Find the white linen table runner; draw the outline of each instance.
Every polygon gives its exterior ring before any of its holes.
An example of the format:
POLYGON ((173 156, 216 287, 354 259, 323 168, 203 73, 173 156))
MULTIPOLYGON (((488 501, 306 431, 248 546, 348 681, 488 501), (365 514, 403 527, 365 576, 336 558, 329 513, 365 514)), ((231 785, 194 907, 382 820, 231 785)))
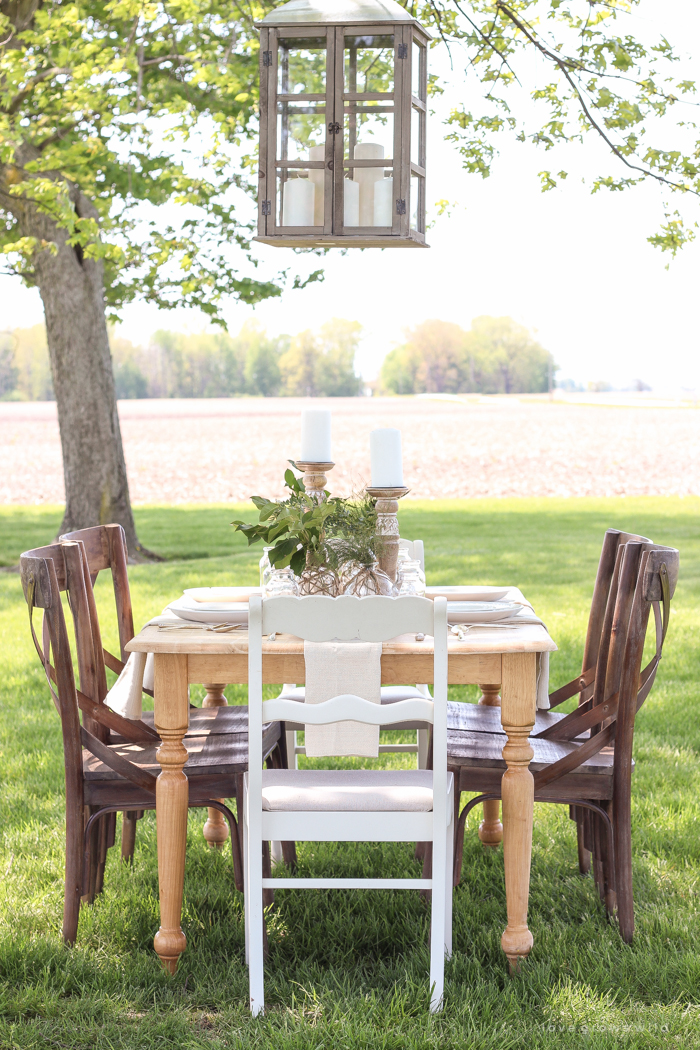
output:
MULTIPOLYGON (((304 642, 304 650, 306 680, 305 703, 317 704, 341 694, 353 694, 376 704, 381 704, 381 643, 353 642, 304 642)), ((343 721, 327 725, 305 725, 306 757, 348 756, 378 757, 379 727, 353 721, 343 721)))

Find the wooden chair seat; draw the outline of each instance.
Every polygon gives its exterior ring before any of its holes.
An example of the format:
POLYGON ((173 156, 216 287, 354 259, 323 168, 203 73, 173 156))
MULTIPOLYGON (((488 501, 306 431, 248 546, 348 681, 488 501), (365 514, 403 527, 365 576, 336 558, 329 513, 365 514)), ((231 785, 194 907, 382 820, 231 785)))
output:
MULTIPOLYGON (((501 723, 501 714, 500 707, 489 706, 463 702, 448 702, 448 708, 447 719, 448 731, 499 734, 505 736, 501 723)), ((566 715, 548 710, 537 710, 535 725, 533 732, 534 736, 552 727, 565 718, 566 715)))
MULTIPOLYGON (((449 767, 457 774, 461 790, 500 794, 502 777, 507 765, 502 758, 503 734, 448 730, 449 767)), ((607 747, 580 766, 573 772, 559 778, 554 785, 544 787, 535 792, 538 800, 556 799, 563 801, 569 798, 574 802, 579 798, 608 799, 612 798, 612 782, 614 763, 614 749, 607 747)), ((530 743, 535 755, 528 766, 534 774, 578 749, 581 744, 551 740, 540 740, 530 737, 530 743)))
MULTIPOLYGON (((192 708, 190 712, 188 736, 197 736, 243 734, 248 735, 248 705, 236 705, 231 707, 192 708)), ((281 728, 279 723, 268 723, 265 727, 265 741, 271 740, 273 745, 280 739, 281 728)), ((155 728, 153 712, 143 712, 141 720, 150 727, 155 728)), ((124 743, 124 738, 115 733, 111 733, 109 743, 114 744, 124 743)))

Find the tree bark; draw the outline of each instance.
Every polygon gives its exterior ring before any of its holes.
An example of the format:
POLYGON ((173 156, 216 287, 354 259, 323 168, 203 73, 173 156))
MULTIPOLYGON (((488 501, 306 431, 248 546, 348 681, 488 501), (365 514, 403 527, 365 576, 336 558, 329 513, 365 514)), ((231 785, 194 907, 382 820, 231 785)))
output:
MULTIPOLYGON (((83 257, 82 249, 69 245, 67 233, 30 201, 2 193, 2 204, 16 216, 22 235, 55 244, 55 253, 48 249, 39 251, 34 260, 34 277, 44 305, 48 345, 56 400, 64 469, 66 504, 61 532, 115 522, 123 525, 130 555, 136 560, 152 557, 138 542, 131 505, 117 408, 104 302, 103 262, 83 257)), ((76 185, 66 184, 78 216, 99 218, 95 207, 76 185)))

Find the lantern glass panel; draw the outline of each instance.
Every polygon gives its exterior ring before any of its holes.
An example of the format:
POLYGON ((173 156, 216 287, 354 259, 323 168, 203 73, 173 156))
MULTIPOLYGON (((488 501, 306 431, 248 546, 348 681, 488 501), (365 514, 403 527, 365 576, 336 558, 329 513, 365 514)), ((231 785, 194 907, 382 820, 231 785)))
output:
POLYGON ((278 169, 277 182, 277 206, 276 225, 288 227, 323 227, 324 217, 324 169, 278 169))
POLYGON ((349 169, 343 183, 344 195, 344 227, 358 227, 391 228, 394 208, 393 169, 380 166, 349 169))
POLYGON ((423 64, 425 60, 425 48, 419 45, 414 39, 412 49, 412 95, 426 102, 423 82, 423 64))
POLYGON ((424 205, 423 201, 424 189, 424 180, 421 176, 412 173, 410 183, 410 205, 409 209, 410 219, 410 229, 423 233, 423 219, 424 205))
POLYGON ((346 161, 358 159, 392 160, 394 148, 394 107, 375 101, 361 102, 345 102, 345 130, 344 140, 346 161))
POLYGON ((423 133, 423 127, 422 112, 416 107, 412 107, 411 116, 411 140, 410 159, 414 163, 424 167, 423 133))
POLYGON ((277 107, 277 156, 278 160, 322 160, 326 134, 326 108, 324 104, 281 101, 277 107), (315 149, 321 149, 320 156, 311 155, 310 151, 315 149))
POLYGON ((393 34, 373 35, 345 35, 344 77, 346 93, 394 93, 394 38, 393 34))
POLYGON ((278 46, 278 94, 324 94, 326 89, 326 37, 312 38, 292 38, 280 38, 278 46))

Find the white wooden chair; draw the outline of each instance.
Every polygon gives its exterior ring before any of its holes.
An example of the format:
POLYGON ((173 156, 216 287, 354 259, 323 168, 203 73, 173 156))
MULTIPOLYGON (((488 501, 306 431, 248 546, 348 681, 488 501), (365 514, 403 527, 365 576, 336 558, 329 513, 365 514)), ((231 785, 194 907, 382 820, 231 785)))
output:
MULTIPOLYGON (((379 753, 416 753, 418 768, 423 770, 428 766, 429 733, 427 729, 417 727, 415 744, 379 744, 379 753)), ((427 685, 414 686, 384 686, 381 690, 382 702, 386 704, 401 700, 429 696, 427 685)), ((305 746, 298 743, 297 733, 303 728, 297 724, 286 725, 286 744, 289 767, 298 768, 298 756, 306 753, 305 746)), ((418 561, 422 570, 425 571, 424 544, 422 540, 412 540, 399 539, 400 548, 406 549, 411 558, 418 561)), ((305 688, 291 683, 284 683, 280 697, 305 702, 305 688)), ((281 856, 281 844, 272 843, 272 862, 278 862, 281 856)))
POLYGON ((430 968, 431 1012, 442 1009, 445 955, 451 956, 452 924, 453 778, 446 765, 447 663, 447 608, 445 599, 370 597, 283 597, 264 600, 254 595, 249 602, 249 771, 244 780, 244 852, 246 959, 249 967, 250 1009, 255 1016, 264 1009, 263 938, 263 889, 310 888, 423 889, 432 890, 430 968), (420 696, 383 706, 346 693, 317 704, 304 704, 304 724, 323 725, 349 720, 372 725, 386 725, 417 720, 433 726, 433 770, 263 770, 262 765, 262 725, 272 720, 290 721, 299 717, 299 702, 283 697, 262 701, 262 638, 274 632, 289 633, 310 641, 384 641, 401 634, 421 632, 434 637, 434 699, 420 696), (266 841, 431 841, 433 850, 432 879, 388 879, 262 878, 262 843, 266 841))

